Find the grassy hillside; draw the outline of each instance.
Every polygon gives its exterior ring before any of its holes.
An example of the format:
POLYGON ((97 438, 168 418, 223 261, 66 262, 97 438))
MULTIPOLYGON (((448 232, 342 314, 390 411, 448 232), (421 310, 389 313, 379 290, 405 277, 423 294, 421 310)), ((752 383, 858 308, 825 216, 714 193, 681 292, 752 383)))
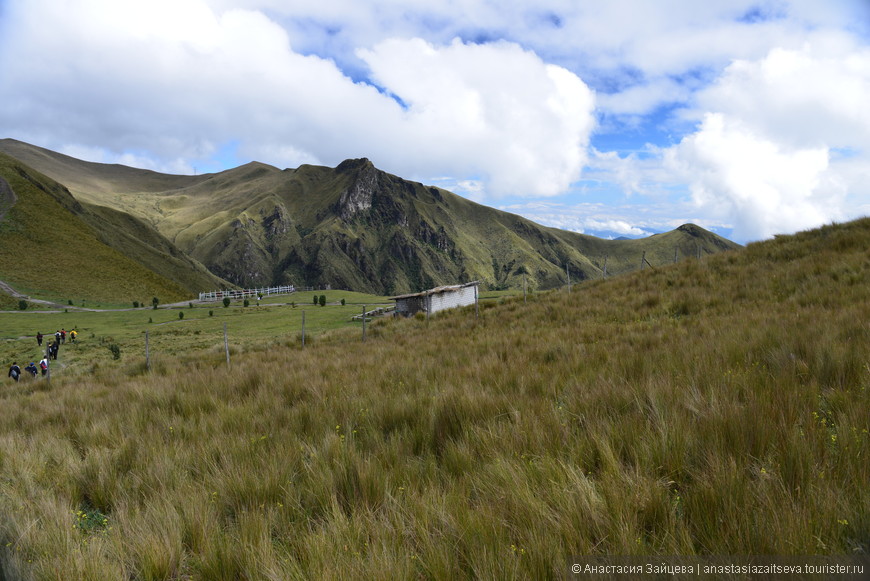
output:
POLYGON ((521 217, 480 205, 449 192, 402 179, 379 170, 367 159, 347 160, 334 169, 309 165, 283 170, 255 162, 220 173, 198 176, 167 176, 144 170, 84 162, 12 140, 1 140, 0 149, 29 162, 68 187, 79 200, 129 214, 157 229, 182 251, 208 267, 213 273, 243 287, 273 284, 344 288, 389 295, 422 290, 438 285, 478 280, 491 289, 521 288, 524 277, 530 288, 549 289, 564 284, 566 265, 574 280, 601 277, 606 257, 608 273, 615 274, 639 269, 644 251, 652 265, 672 262, 675 249, 681 257, 715 253, 738 246, 692 224, 645 240, 610 241, 541 226, 521 217))
MULTIPOLYGON (((258 339, 253 329, 227 370, 220 350, 196 346, 200 321, 174 322, 178 353, 145 375, 140 364, 125 362, 26 384, 3 383, 0 422, 0 541, 7 573, 20 578, 351 579, 541 579, 566 577, 569 556, 594 554, 687 555, 866 554, 870 549, 870 359, 870 219, 752 245, 741 250, 551 292, 484 304, 477 319, 473 307, 431 318, 372 323, 367 343, 359 342, 359 329, 325 334, 304 350, 267 327, 258 339)), ((288 320, 293 308, 272 306, 269 321, 288 320)), ((239 309, 238 319, 258 316, 255 309, 239 309)))
POLYGON ((150 301, 154 295, 164 301, 179 300, 190 296, 191 292, 147 269, 99 240, 98 235, 82 216, 88 212, 62 186, 8 156, 0 154, 0 174, 18 198, 0 220, 0 280, 6 281, 20 292, 36 297, 56 300, 65 304, 70 299, 77 304, 86 299, 88 303, 128 303, 133 300, 150 301))

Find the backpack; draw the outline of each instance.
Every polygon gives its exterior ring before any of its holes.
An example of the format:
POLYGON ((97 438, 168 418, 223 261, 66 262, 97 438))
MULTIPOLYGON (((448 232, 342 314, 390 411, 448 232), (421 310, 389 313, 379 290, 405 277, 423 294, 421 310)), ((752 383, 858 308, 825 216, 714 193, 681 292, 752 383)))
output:
POLYGON ((12 368, 10 372, 12 379, 17 380, 19 376, 19 372, 17 368, 12 368))
POLYGON ((47 365, 45 361, 41 361, 39 365, 42 370, 46 370, 47 369, 47 365))

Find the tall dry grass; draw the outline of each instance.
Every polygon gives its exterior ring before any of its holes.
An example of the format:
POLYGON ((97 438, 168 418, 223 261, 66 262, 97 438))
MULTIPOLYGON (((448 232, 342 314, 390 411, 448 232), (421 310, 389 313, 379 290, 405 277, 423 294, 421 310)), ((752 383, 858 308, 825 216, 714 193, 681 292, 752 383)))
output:
POLYGON ((870 434, 870 296, 870 220, 749 246, 743 251, 574 287, 574 291, 547 294, 485 306, 423 320, 378 321, 365 343, 339 332, 304 350, 292 347, 239 354, 228 370, 217 360, 189 366, 168 364, 152 374, 65 379, 24 393, 4 384, 0 432, 0 524, 5 572, 13 578, 60 579, 562 578, 569 556, 589 554, 841 554, 870 551, 870 434))

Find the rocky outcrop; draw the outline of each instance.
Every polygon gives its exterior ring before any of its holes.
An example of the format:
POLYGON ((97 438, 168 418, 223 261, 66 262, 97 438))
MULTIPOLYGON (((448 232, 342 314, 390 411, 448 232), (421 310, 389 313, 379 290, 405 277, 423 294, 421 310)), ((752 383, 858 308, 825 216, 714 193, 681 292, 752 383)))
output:
POLYGON ((374 196, 378 186, 378 171, 366 158, 360 160, 348 160, 338 166, 337 171, 347 173, 357 169, 354 181, 341 195, 338 202, 337 212, 343 220, 348 221, 361 212, 365 212, 371 209, 374 196))

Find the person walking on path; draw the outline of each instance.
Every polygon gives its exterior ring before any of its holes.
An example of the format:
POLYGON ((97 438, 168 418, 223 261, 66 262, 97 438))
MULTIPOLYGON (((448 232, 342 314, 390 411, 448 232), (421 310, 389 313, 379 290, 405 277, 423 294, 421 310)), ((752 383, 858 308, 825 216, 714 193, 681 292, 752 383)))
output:
POLYGON ((13 362, 13 363, 9 370, 8 376, 14 380, 18 383, 21 372, 21 370, 17 363, 18 362, 13 362))
POLYGON ((36 339, 39 346, 41 346, 43 341, 43 336, 41 332, 38 332, 36 336, 36 339))
POLYGON ((65 328, 62 328, 60 332, 60 342, 61 344, 65 344, 66 333, 65 328))
POLYGON ((40 361, 39 366, 41 370, 41 375, 44 376, 46 375, 49 365, 49 361, 47 357, 45 357, 40 361))
POLYGON ((49 346, 49 352, 51 359, 57 360, 58 353, 59 349, 59 343, 56 341, 49 346))
POLYGON ((25 367, 25 371, 29 372, 34 379, 37 376, 38 372, 37 365, 33 362, 32 362, 27 366, 25 367))

